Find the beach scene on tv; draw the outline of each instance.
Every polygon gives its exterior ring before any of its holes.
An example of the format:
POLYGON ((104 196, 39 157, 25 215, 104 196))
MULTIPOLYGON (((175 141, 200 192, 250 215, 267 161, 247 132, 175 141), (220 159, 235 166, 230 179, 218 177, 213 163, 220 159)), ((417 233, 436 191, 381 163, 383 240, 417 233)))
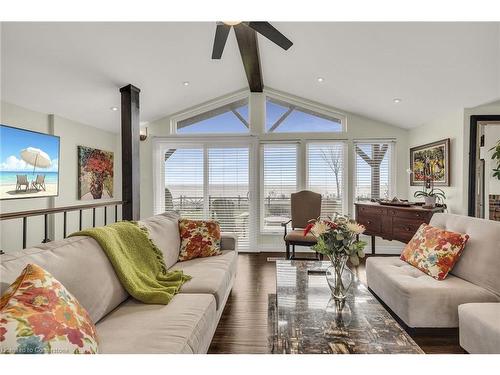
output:
POLYGON ((39 197, 58 196, 59 141, 59 137, 30 131, 0 124, 0 199, 32 198, 39 197))

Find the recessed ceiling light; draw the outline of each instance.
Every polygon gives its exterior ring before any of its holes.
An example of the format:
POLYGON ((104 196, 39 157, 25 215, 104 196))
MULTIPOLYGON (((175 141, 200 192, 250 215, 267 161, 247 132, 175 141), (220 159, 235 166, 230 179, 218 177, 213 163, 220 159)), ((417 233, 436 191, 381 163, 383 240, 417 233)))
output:
POLYGON ((188 81, 184 81, 183 84, 185 86, 189 86, 190 83, 188 81))
POLYGON ((113 111, 117 111, 120 109, 118 107, 114 106, 109 109, 113 111))
POLYGON ((394 98, 393 101, 393 102, 397 104, 402 102, 402 99, 398 98, 394 98))
POLYGON ((318 76, 317 81, 320 83, 324 82, 324 78, 323 77, 319 77, 318 76))

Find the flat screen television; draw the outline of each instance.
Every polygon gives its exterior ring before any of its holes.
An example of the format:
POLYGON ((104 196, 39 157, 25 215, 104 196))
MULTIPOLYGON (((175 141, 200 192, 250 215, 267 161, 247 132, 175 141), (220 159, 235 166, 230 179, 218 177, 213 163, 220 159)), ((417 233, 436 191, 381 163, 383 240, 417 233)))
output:
POLYGON ((60 137, 0 124, 0 200, 45 197, 57 196, 59 191, 59 169, 60 137))

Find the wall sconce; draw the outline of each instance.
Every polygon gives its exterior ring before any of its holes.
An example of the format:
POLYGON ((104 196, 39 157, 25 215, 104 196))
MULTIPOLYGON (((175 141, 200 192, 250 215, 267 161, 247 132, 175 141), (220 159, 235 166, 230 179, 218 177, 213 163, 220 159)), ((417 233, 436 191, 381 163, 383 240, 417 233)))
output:
POLYGON ((140 141, 145 141, 147 139, 148 135, 148 129, 146 126, 145 128, 140 130, 140 141))

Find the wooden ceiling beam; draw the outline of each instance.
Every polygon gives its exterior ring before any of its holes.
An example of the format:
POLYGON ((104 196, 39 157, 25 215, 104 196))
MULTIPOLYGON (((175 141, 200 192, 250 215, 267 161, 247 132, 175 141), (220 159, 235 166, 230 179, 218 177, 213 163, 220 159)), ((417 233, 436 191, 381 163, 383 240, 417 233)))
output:
POLYGON ((234 28, 237 41, 249 86, 251 92, 263 92, 263 79, 260 61, 257 36, 255 31, 246 25, 242 24, 237 24, 234 28))

